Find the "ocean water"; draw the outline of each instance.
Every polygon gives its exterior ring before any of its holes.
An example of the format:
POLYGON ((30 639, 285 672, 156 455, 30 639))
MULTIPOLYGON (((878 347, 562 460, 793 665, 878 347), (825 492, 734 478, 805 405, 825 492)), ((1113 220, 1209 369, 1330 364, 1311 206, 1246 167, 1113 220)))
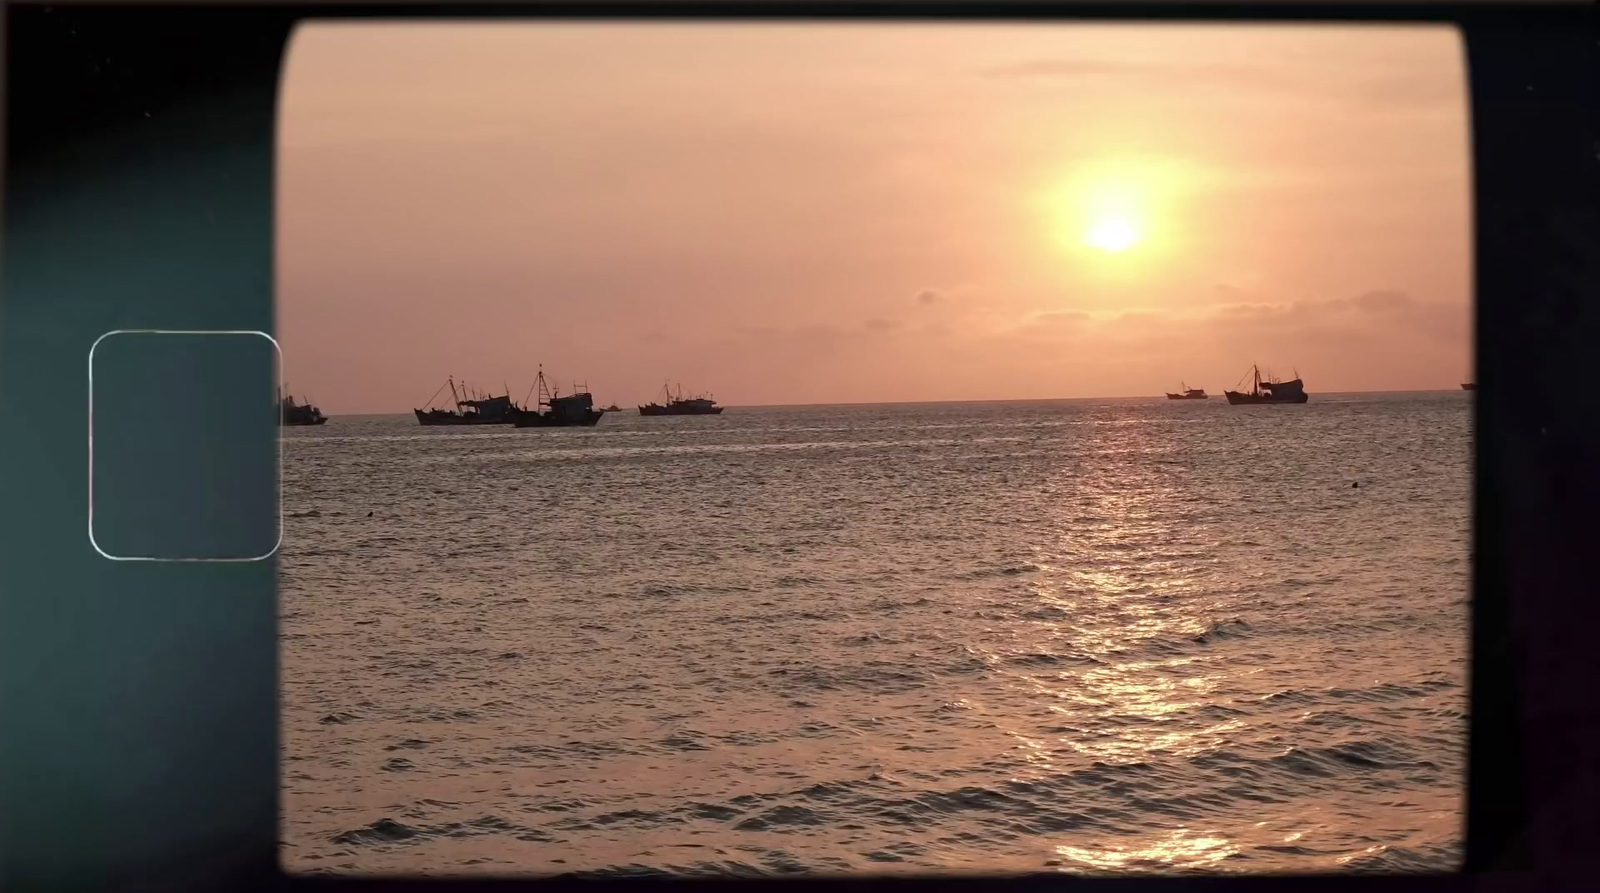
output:
POLYGON ((1287 872, 1452 870, 1461 859, 1467 700, 1471 393, 1315 395, 1307 406, 1246 407, 1152 400, 729 409, 722 417, 641 419, 630 411, 585 430, 423 429, 410 417, 335 417, 325 426, 284 431, 285 534, 282 556, 283 864, 291 871, 428 874, 590 873, 1287 872))

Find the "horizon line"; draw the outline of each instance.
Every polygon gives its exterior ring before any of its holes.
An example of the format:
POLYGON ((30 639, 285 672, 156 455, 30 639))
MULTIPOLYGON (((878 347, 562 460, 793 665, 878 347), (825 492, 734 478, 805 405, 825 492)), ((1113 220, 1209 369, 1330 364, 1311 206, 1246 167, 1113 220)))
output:
MULTIPOLYGON (((1165 399, 1165 395, 1131 394, 1082 397, 1018 398, 952 399, 940 400, 840 401, 805 403, 718 404, 725 408, 760 409, 835 407, 946 405, 990 403, 1042 403, 1107 400, 1165 399)), ((1456 389, 1445 388, 1323 391, 1317 393, 1328 396, 1398 394, 1451 393, 1469 393, 1460 389, 1459 382, 1456 389)), ((405 415, 415 412, 414 408, 400 411, 374 412, 347 412, 339 414, 344 417, 405 415)), ((625 407, 618 412, 625 412, 633 407, 625 407)), ((336 416, 325 413, 330 419, 336 416)))

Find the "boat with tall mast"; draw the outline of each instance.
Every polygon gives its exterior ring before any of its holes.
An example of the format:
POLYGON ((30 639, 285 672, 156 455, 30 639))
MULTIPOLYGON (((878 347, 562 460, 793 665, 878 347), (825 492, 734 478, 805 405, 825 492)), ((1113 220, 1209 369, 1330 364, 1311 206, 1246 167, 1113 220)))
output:
POLYGON ((501 396, 483 395, 463 385, 459 390, 452 375, 427 403, 429 408, 413 410, 420 424, 426 426, 451 426, 513 423, 512 413, 520 409, 509 399, 509 392, 501 396), (454 409, 432 408, 432 403, 447 386, 451 391, 454 409))
POLYGON ((693 415, 716 415, 722 413, 724 407, 719 407, 709 395, 698 395, 685 399, 682 394, 681 383, 675 396, 668 385, 664 385, 662 395, 663 402, 659 403, 654 402, 638 407, 639 415, 644 416, 693 415))
POLYGON ((1205 400, 1210 398, 1204 389, 1189 389, 1185 383, 1180 383, 1180 392, 1176 393, 1170 392, 1166 393, 1166 397, 1171 400, 1205 400))
POLYGON ((550 387, 540 367, 533 390, 537 390, 537 401, 532 409, 515 408, 511 413, 512 423, 516 428, 595 426, 603 416, 606 410, 594 410, 592 396, 586 386, 574 385, 574 393, 567 396, 561 396, 558 389, 550 387))
POLYGON ((302 404, 296 402, 292 396, 280 388, 278 401, 280 426, 312 426, 325 424, 327 419, 318 408, 309 402, 302 404))
POLYGON ((1304 391, 1303 382, 1296 371, 1296 377, 1289 381, 1277 381, 1263 378, 1257 366, 1251 366, 1252 385, 1250 391, 1246 392, 1227 390, 1225 395, 1230 405, 1275 404, 1305 404, 1310 396, 1304 391))

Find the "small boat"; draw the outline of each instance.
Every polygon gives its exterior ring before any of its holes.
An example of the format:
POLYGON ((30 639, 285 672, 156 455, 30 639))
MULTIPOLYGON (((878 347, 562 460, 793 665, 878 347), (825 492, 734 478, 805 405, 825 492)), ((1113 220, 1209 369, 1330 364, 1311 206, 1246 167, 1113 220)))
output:
MULTIPOLYGON (((467 388, 457 389, 451 376, 438 391, 443 391, 446 386, 451 390, 455 409, 435 408, 413 409, 420 424, 424 426, 452 426, 512 423, 512 413, 521 409, 509 399, 509 393, 501 396, 484 396, 464 392, 467 388)), ((437 391, 429 404, 439 395, 437 391)))
POLYGON ((517 428, 595 426, 604 414, 605 410, 594 410, 591 394, 584 388, 574 387, 575 393, 564 397, 560 396, 558 390, 549 388, 541 367, 534 386, 538 392, 538 401, 533 410, 515 409, 511 413, 513 425, 517 428))
POLYGON ((615 404, 613 404, 605 408, 601 411, 606 412, 614 413, 622 411, 620 407, 615 404))
POLYGON ((1251 371, 1254 380, 1250 392, 1225 391, 1225 395, 1230 405, 1276 404, 1305 404, 1310 396, 1303 391, 1303 382, 1297 375, 1295 379, 1288 381, 1263 380, 1258 367, 1253 366, 1251 371))
POLYGON ((280 392, 279 403, 280 426, 312 426, 325 424, 327 419, 317 407, 308 402, 304 404, 297 403, 292 396, 280 392))
POLYGON ((715 401, 708 396, 695 396, 685 399, 682 395, 681 384, 675 397, 664 384, 663 393, 664 403, 652 403, 638 406, 640 416, 697 415, 714 415, 722 413, 723 408, 715 405, 715 401))
POLYGON ((1476 391, 1476 383, 1462 383, 1461 388, 1466 391, 1476 391))
POLYGON ((1186 384, 1180 383, 1180 393, 1174 393, 1170 392, 1166 393, 1166 397, 1171 400, 1201 400, 1210 399, 1204 389, 1191 389, 1187 388, 1186 384))

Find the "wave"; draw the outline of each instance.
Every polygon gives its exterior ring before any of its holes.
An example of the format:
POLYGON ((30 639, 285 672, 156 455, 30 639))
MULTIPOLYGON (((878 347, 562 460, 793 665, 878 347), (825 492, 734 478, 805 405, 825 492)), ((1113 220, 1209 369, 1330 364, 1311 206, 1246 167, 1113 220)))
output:
POLYGON ((1074 655, 1046 652, 1036 652, 1009 656, 1003 661, 1006 665, 1016 667, 1027 667, 1094 666, 1105 665, 1102 661, 1088 655, 1074 655))
POLYGON ((1023 619, 1042 621, 1056 621, 1068 619, 1070 615, 1066 610, 1054 605, 1046 605, 1028 611, 1022 614, 1023 619))
POLYGON ((487 815, 467 822, 453 822, 434 825, 411 825, 388 818, 381 818, 365 826, 336 834, 328 838, 334 843, 355 847, 413 843, 444 837, 467 837, 494 834, 508 834, 524 840, 551 841, 553 837, 537 829, 520 826, 494 815, 487 815))
POLYGON ((1207 644, 1218 641, 1242 638, 1250 634, 1252 630, 1250 623, 1238 618, 1231 618, 1226 620, 1212 622, 1200 633, 1192 637, 1191 641, 1201 644, 1207 644))
POLYGON ((897 664, 875 662, 851 667, 829 668, 811 665, 799 666, 781 666, 769 670, 767 675, 783 681, 783 688, 800 688, 813 691, 855 690, 878 694, 901 693, 924 687, 930 682, 924 674, 908 670, 897 664))
POLYGON ((780 831, 798 827, 806 827, 826 824, 834 820, 828 812, 797 805, 781 805, 744 820, 734 826, 735 830, 746 831, 780 831))
POLYGON ((588 831, 615 826, 644 829, 657 828, 668 825, 682 824, 685 819, 670 812, 651 810, 628 809, 603 814, 588 818, 576 816, 553 823, 552 827, 564 831, 588 831))
POLYGON ((1025 575, 1035 573, 1042 569, 1039 565, 1028 562, 1023 562, 995 567, 982 568, 954 575, 954 579, 963 580, 975 580, 998 577, 1009 577, 1025 575))
POLYGON ((336 724, 340 725, 358 721, 361 717, 357 714, 345 711, 340 711, 323 716, 318 722, 322 724, 336 724))
POLYGON ((1372 874, 1438 873, 1459 870, 1464 859, 1464 849, 1459 843, 1422 845, 1414 848, 1398 846, 1377 845, 1357 855, 1339 859, 1342 868, 1350 873, 1372 874))
POLYGON ((1254 628, 1247 621, 1236 617, 1208 623, 1200 632, 1191 634, 1170 633, 1153 636, 1129 647, 1114 649, 1109 654, 1119 657, 1173 657, 1192 653, 1197 649, 1223 642, 1243 639, 1254 635, 1254 628))

